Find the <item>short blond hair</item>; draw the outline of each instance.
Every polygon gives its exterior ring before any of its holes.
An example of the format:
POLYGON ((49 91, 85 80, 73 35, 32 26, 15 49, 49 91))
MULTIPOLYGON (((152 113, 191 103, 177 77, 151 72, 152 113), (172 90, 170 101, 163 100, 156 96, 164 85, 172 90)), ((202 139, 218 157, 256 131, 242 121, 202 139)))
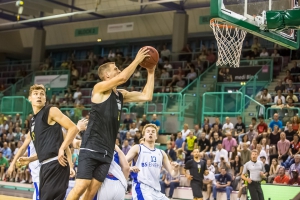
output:
POLYGON ((39 84, 35 84, 31 86, 29 92, 29 97, 31 95, 34 90, 43 90, 46 94, 46 90, 44 86, 45 85, 39 84))
POLYGON ((154 124, 148 124, 144 126, 142 131, 142 135, 146 134, 145 133, 146 128, 151 127, 155 129, 157 134, 158 130, 158 127, 154 124))
POLYGON ((101 80, 104 80, 104 73, 108 68, 109 70, 109 68, 111 64, 115 64, 115 62, 109 62, 105 63, 99 66, 98 71, 98 75, 101 80))

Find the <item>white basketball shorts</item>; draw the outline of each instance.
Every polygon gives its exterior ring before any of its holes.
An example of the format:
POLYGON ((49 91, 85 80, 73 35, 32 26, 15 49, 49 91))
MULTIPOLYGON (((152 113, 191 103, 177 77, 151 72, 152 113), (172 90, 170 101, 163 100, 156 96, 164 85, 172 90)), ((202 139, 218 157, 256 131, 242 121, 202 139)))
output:
POLYGON ((124 187, 120 181, 118 180, 113 180, 106 178, 103 183, 97 194, 97 200, 124 200, 126 191, 124 187))
POLYGON ((142 183, 133 183, 132 192, 132 200, 168 200, 170 199, 166 197, 164 193, 163 195, 160 191, 155 190, 151 187, 142 183))

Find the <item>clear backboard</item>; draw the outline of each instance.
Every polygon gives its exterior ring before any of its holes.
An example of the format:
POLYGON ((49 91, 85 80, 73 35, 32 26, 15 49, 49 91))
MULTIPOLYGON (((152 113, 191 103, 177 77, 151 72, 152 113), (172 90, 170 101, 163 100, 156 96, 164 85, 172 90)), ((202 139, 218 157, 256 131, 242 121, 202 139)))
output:
POLYGON ((211 17, 217 20, 222 23, 232 25, 244 30, 252 34, 291 49, 298 49, 300 45, 300 29, 299 31, 292 29, 287 28, 285 29, 267 29, 266 11, 282 11, 294 9, 300 9, 295 7, 296 5, 295 0, 211 0, 211 17))

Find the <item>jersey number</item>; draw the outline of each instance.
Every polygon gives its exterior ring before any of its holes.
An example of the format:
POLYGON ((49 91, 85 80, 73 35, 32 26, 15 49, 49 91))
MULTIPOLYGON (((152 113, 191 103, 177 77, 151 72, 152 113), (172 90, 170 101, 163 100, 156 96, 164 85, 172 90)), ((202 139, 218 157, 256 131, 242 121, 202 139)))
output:
POLYGON ((156 157, 155 156, 151 156, 151 162, 156 162, 156 157))

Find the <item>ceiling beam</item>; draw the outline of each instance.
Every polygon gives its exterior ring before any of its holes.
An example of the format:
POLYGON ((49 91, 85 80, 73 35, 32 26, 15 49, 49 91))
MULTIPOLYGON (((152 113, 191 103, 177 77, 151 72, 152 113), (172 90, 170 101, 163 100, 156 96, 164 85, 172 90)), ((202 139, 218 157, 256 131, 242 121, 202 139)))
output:
MULTIPOLYGON (((173 2, 167 2, 165 3, 157 3, 160 5, 170 9, 171 10, 183 10, 184 8, 180 5, 173 2)), ((149 0, 152 2, 158 1, 156 0, 149 0)))
MULTIPOLYGON (((54 3, 65 7, 68 8, 79 11, 84 11, 86 10, 72 5, 71 5, 61 2, 60 2, 56 0, 46 0, 46 1, 54 3)), ((98 18, 105 18, 105 16, 95 13, 89 13, 89 14, 98 18)))
MULTIPOLYGON (((0 18, 10 21, 17 21, 17 16, 8 14, 3 12, 0 12, 0 18)), ((39 23, 32 22, 28 22, 30 23, 24 23, 23 26, 27 28, 30 27, 41 27, 37 24, 39 23)), ((24 18, 20 17, 20 20, 27 20, 24 18)))

